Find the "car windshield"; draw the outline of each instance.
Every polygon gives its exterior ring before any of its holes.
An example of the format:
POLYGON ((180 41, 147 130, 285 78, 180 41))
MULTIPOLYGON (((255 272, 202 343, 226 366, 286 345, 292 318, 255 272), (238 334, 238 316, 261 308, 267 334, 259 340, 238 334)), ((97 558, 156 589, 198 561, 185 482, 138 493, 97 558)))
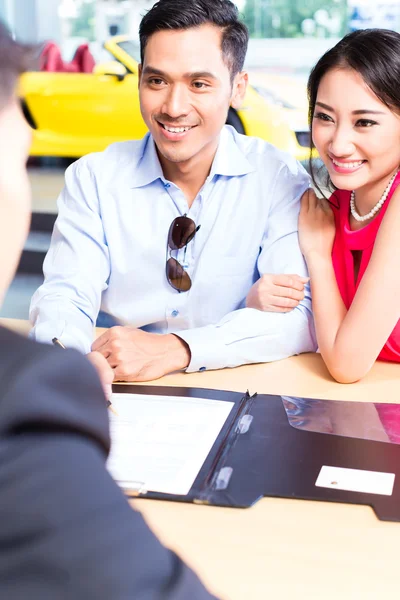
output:
POLYGON ((119 42, 117 45, 124 51, 132 58, 137 62, 140 63, 140 45, 132 40, 126 40, 128 41, 119 42))

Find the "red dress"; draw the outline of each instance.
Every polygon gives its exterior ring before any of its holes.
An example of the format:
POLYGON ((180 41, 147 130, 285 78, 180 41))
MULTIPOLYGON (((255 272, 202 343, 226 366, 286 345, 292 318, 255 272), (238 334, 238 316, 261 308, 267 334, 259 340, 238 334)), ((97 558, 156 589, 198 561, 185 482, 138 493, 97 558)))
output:
MULTIPOLYGON (((349 309, 361 280, 369 263, 377 233, 394 191, 400 183, 400 171, 394 181, 386 202, 376 217, 363 228, 356 231, 351 231, 349 223, 350 203, 350 192, 339 190, 332 195, 332 203, 339 206, 333 209, 335 217, 336 234, 332 252, 332 260, 338 286, 345 306, 349 309), (357 281, 354 281, 354 265, 352 251, 362 251, 362 256, 357 281)), ((377 403, 375 406, 380 419, 389 439, 392 443, 400 444, 400 428, 398 408, 394 405, 377 403)), ((379 354, 378 359, 400 363, 400 319, 379 354)))
MULTIPOLYGON (((354 298, 356 291, 369 263, 377 233, 394 191, 400 183, 400 171, 396 177, 385 203, 376 217, 360 230, 351 231, 349 223, 350 203, 350 192, 341 190, 335 191, 331 198, 332 203, 339 206, 334 209, 336 229, 336 234, 332 252, 332 260, 338 286, 344 303, 348 310, 354 298), (362 251, 360 266, 356 284, 354 278, 354 265, 352 251, 362 251)), ((380 353, 377 359, 387 361, 400 362, 400 319, 380 353)))

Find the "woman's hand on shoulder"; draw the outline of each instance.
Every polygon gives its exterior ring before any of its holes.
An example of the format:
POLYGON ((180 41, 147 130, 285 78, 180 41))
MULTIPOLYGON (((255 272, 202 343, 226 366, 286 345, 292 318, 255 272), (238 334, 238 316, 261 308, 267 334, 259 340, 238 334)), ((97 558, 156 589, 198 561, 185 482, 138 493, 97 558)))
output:
POLYGON ((304 288, 309 279, 298 275, 278 274, 265 274, 252 286, 246 299, 246 307, 255 309, 266 312, 289 312, 295 308, 304 298, 304 288))
POLYGON ((330 206, 326 199, 322 199, 318 198, 313 190, 309 189, 302 196, 300 213, 299 218, 299 241, 302 252, 306 259, 313 254, 325 257, 331 255, 335 234, 335 224, 334 215, 330 206))

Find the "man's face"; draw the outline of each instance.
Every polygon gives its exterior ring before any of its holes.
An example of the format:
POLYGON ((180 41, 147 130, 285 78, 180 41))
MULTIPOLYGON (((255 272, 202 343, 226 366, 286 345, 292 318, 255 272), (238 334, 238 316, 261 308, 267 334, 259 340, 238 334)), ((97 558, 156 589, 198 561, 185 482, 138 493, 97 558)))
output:
POLYGON ((0 105, 0 139, 6 143, 0 143, 0 253, 1 257, 0 266, 0 305, 6 291, 14 276, 29 228, 30 218, 30 188, 26 168, 26 162, 31 141, 31 131, 22 113, 17 99, 13 97, 5 106, 0 105))
POLYGON ((219 135, 225 122, 230 104, 239 105, 244 94, 247 80, 245 74, 237 75, 232 87, 230 70, 223 60, 221 48, 221 30, 211 25, 205 25, 200 27, 183 30, 157 32, 150 37, 145 50, 144 62, 141 68, 139 90, 142 116, 154 139, 161 157, 173 163, 186 163, 196 158, 207 160, 217 147, 219 135))

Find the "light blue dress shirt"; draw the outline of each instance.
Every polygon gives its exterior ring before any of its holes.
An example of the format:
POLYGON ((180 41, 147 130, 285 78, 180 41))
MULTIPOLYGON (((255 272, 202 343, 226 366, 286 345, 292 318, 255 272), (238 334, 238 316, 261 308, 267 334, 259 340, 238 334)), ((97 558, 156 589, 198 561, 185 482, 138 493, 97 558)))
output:
POLYGON ((122 323, 155 333, 176 333, 189 344, 191 355, 190 371, 231 367, 247 363, 267 362, 316 349, 309 288, 301 304, 289 313, 271 313, 245 308, 245 298, 253 283, 264 273, 308 273, 298 244, 297 227, 300 197, 309 184, 308 174, 293 158, 261 140, 240 135, 227 125, 222 132, 210 174, 190 208, 182 191, 164 178, 152 137, 148 134, 143 140, 113 144, 103 152, 85 156, 67 169, 64 188, 58 200, 58 216, 44 266, 45 282, 32 297, 30 317, 34 327, 32 335, 39 341, 49 342, 56 336, 67 346, 89 353, 93 337, 93 330, 100 307, 122 323), (192 281, 190 292, 179 293, 170 286, 166 278, 167 238, 170 225, 175 218, 184 214, 193 219, 200 229, 185 250, 173 251, 172 255, 185 265, 192 281))

